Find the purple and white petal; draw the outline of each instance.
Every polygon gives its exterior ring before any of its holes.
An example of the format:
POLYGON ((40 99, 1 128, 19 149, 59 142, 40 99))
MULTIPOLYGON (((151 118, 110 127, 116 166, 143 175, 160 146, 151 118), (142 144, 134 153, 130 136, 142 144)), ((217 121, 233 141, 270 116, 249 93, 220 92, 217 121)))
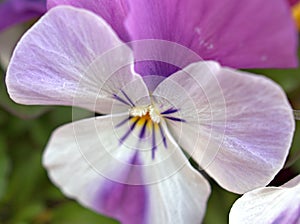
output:
POLYGON ((90 1, 82 0, 48 0, 47 3, 48 9, 60 5, 69 5, 80 8, 86 9, 95 13, 104 19, 112 28, 118 35, 122 41, 127 42, 129 41, 129 38, 127 30, 125 27, 124 22, 128 13, 128 4, 126 0, 88 0, 90 1))
POLYGON ((37 0, 33 1, 29 0, 4 0, 4 2, 0 4, 0 31, 1 31, 11 26, 15 25, 19 23, 25 22, 29 20, 37 18, 46 12, 46 0, 37 0))
POLYGON ((172 119, 168 121, 169 127, 176 140, 198 163, 202 168, 224 188, 235 193, 243 193, 255 188, 267 185, 283 166, 291 144, 295 125, 292 110, 282 89, 276 84, 267 78, 221 67, 216 62, 201 62, 190 65, 182 71, 178 72, 164 80, 152 94, 157 97, 166 99, 177 109, 171 116, 179 118, 185 122, 177 122, 172 119))
MULTIPOLYGON (((151 39, 160 39, 175 42, 191 49, 197 53, 205 60, 212 60, 220 62, 223 65, 238 68, 294 67, 297 66, 297 34, 288 3, 284 0, 274 0, 271 5, 268 1, 255 0, 251 1, 227 0, 189 0, 185 1, 177 0, 143 0, 137 1, 133 0, 129 0, 129 11, 128 18, 125 23, 132 40, 151 39)), ((173 71, 165 71, 164 64, 156 63, 144 63, 137 66, 137 72, 143 75, 162 75, 166 76, 170 75, 173 71)), ((173 54, 173 52, 166 52, 162 49, 159 54, 173 54)), ((139 51, 144 49, 136 48, 135 54, 139 55, 139 51)))
POLYGON ((170 134, 165 131, 168 148, 164 148, 163 142, 159 143, 153 160, 151 150, 133 148, 133 138, 137 137, 133 131, 126 141, 120 142, 120 136, 116 129, 121 126, 115 125, 114 121, 123 119, 125 115, 117 115, 113 116, 106 116, 78 121, 61 127, 54 132, 49 142, 43 158, 43 163, 47 170, 52 181, 68 196, 77 200, 82 204, 100 213, 113 217, 126 224, 159 223, 165 223, 169 222, 182 224, 187 222, 192 223, 200 223, 204 215, 206 204, 210 189, 207 181, 188 164, 186 159, 174 141, 170 138, 170 134), (176 153, 179 158, 175 159, 164 158, 166 154, 175 157, 169 153, 176 153), (176 172, 166 173, 171 167, 176 168, 176 172))
POLYGON ((266 187, 257 189, 252 191, 245 194, 234 203, 231 209, 229 216, 229 224, 235 224, 241 223, 250 224, 255 223, 276 224, 287 223, 294 224, 298 224, 300 221, 300 187, 299 180, 300 176, 297 177, 288 182, 284 185, 280 187, 266 187))
POLYGON ((25 104, 70 105, 78 106, 102 113, 107 113, 111 112, 111 106, 115 102, 114 95, 127 85, 134 83, 137 87, 136 91, 144 95, 148 95, 148 90, 139 76, 133 73, 132 65, 133 59, 130 48, 121 42, 115 33, 105 21, 93 13, 83 9, 79 9, 69 6, 60 6, 52 9, 35 24, 22 38, 15 50, 8 68, 6 80, 8 91, 12 99, 19 103, 25 104))

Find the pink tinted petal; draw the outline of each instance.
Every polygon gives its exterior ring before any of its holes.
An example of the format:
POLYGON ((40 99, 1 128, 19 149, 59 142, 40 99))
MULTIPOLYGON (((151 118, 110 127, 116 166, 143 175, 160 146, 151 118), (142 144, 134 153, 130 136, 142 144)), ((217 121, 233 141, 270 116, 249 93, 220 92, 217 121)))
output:
POLYGON ((7 0, 0 4, 0 31, 10 26, 36 18, 42 15, 46 10, 46 0, 37 0, 33 1, 27 0, 7 0))
POLYGON ((78 106, 103 113, 110 113, 115 94, 117 94, 125 87, 127 87, 126 93, 133 97, 140 89, 139 96, 144 96, 148 94, 148 90, 140 77, 132 73, 132 54, 130 48, 123 44, 109 26, 100 17, 89 11, 68 6, 60 6, 52 9, 26 33, 20 41, 15 50, 8 69, 6 80, 8 91, 12 99, 19 103, 26 104, 69 105, 73 105, 78 106), (131 85, 135 85, 135 88, 127 88, 131 85))
POLYGON ((165 99, 179 111, 173 114, 185 122, 168 121, 169 127, 177 141, 198 163, 202 168, 224 188, 233 192, 242 193, 269 183, 283 166, 291 144, 295 125, 292 109, 282 89, 272 81, 259 76, 220 67, 216 62, 201 62, 190 65, 183 70, 172 75, 159 84, 153 95, 165 99))
POLYGON ((60 5, 68 5, 89 10, 97 14, 105 20, 109 24, 122 40, 126 42, 129 41, 128 33, 124 25, 124 21, 127 15, 128 11, 128 6, 126 0, 48 0, 47 3, 48 9, 60 5))
MULTIPOLYGON (((214 60, 219 62, 223 65, 239 68, 293 67, 297 65, 297 34, 294 23, 291 17, 290 8, 285 0, 274 0, 271 5, 268 1, 255 0, 251 1, 229 0, 189 0, 185 1, 175 0, 164 0, 160 1, 152 0, 129 0, 130 13, 126 22, 126 26, 132 40, 147 39, 161 39, 178 43, 190 48, 200 55, 204 60, 214 60)), ((170 75, 160 72, 165 70, 160 66, 154 63, 149 70, 149 66, 140 65, 136 70, 143 75, 150 75, 154 73, 157 75, 170 75)), ((161 49, 161 54, 171 54, 174 52, 166 52, 161 49)), ((140 49, 136 49, 138 55, 140 49)))

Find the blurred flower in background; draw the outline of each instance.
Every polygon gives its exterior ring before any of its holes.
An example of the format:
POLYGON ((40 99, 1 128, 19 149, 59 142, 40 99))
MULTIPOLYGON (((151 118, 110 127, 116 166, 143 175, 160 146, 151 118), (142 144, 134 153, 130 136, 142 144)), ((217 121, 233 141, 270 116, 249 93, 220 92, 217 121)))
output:
POLYGON ((46 0, 5 0, 0 3, 0 59, 0 63, 5 70, 7 66, 14 47, 19 39, 27 29, 28 25, 23 24, 29 22, 40 17, 44 13, 46 12, 46 0))
POLYGON ((245 194, 234 203, 230 212, 229 221, 230 224, 238 224, 242 223, 249 224, 257 223, 270 224, 298 224, 300 220, 300 175, 297 176, 283 185, 279 187, 266 187, 257 189, 249 192, 245 194))

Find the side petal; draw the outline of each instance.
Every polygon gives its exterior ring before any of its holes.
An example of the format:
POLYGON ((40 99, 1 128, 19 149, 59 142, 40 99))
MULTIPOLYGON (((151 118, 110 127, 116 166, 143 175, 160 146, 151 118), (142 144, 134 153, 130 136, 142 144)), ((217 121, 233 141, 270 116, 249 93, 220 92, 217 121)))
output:
POLYGON ((167 78, 158 86, 153 95, 161 98, 168 99, 173 106, 178 109, 177 116, 185 122, 168 121, 172 133, 181 146, 197 161, 202 168, 224 188, 235 193, 243 193, 255 188, 267 185, 283 166, 292 141, 295 123, 291 107, 282 89, 276 84, 270 80, 260 76, 221 67, 216 62, 200 62, 190 65, 185 69, 167 78))
MULTIPOLYGON (((278 0, 272 1, 272 4, 266 1, 255 0, 244 2, 237 0, 191 0, 185 1, 175 0, 164 0, 160 1, 152 0, 140 0, 142 1, 128 0, 130 10, 126 22, 126 26, 132 40, 149 39, 161 39, 178 43, 191 49, 197 53, 205 60, 214 60, 219 62, 223 65, 238 68, 297 67, 297 33, 287 1, 283 0, 278 0)), ((137 67, 137 71, 143 75, 149 75, 153 74, 166 76, 172 73, 160 73, 164 70, 163 66, 158 63, 152 63, 152 67, 147 63, 137 67)), ((173 52, 166 52, 161 49, 160 54, 173 54, 173 52)), ((137 48, 135 53, 138 55, 141 48, 137 48)))
POLYGON ((8 91, 12 99, 19 103, 25 104, 70 105, 78 106, 102 113, 109 113, 111 109, 111 105, 114 101, 114 95, 130 83, 135 82, 137 87, 134 91, 141 90, 140 93, 147 94, 147 89, 141 78, 132 72, 132 62, 133 60, 130 48, 123 44, 106 22, 96 15, 86 10, 74 8, 70 6, 60 6, 51 10, 44 16, 22 37, 15 50, 8 68, 6 80, 8 91))
POLYGON ((50 178, 67 196, 77 200, 82 204, 98 212, 115 218, 126 224, 134 224, 151 223, 155 224, 172 222, 181 224, 186 223, 200 223, 203 217, 210 189, 207 181, 189 165, 178 147, 167 133, 167 143, 169 147, 166 149, 159 145, 155 159, 151 161, 151 152, 139 148, 134 150, 130 145, 134 142, 130 140, 121 144, 113 120, 122 119, 123 115, 115 116, 102 116, 95 119, 88 119, 72 123, 59 128, 53 134, 47 146, 43 159, 43 163, 49 173, 50 178), (172 153, 175 149, 179 158, 174 160, 165 159, 165 153, 172 153), (163 180, 159 173, 164 173, 170 167, 176 167, 177 171, 166 176, 163 180), (156 183, 148 183, 149 179, 156 179, 156 183), (165 163, 160 165, 157 161, 161 161, 165 163), (178 164, 178 160, 183 163, 178 164))
MULTIPOLYGON (((300 222, 300 187, 299 183, 292 187, 287 188, 283 186, 290 184, 290 181, 281 187, 270 187, 260 188, 252 191, 245 194, 234 203, 231 209, 229 216, 229 223, 231 224, 246 223, 244 224, 259 223, 273 224, 282 223, 291 223, 295 224, 300 222)), ((291 181, 295 182, 295 178, 291 181)), ((299 181, 299 176, 297 178, 299 181)))
POLYGON ((124 42, 129 41, 128 33, 124 25, 124 21, 128 13, 128 4, 126 0, 95 0, 91 1, 81 0, 48 0, 47 3, 48 9, 60 5, 69 5, 80 8, 86 9, 95 13, 104 19, 112 28, 124 42))
POLYGON ((46 1, 44 0, 29 1, 27 0, 7 0, 0 4, 0 18, 1 16, 0 25, 0 31, 1 31, 9 27, 19 23, 25 22, 29 20, 37 18, 46 12, 46 1))

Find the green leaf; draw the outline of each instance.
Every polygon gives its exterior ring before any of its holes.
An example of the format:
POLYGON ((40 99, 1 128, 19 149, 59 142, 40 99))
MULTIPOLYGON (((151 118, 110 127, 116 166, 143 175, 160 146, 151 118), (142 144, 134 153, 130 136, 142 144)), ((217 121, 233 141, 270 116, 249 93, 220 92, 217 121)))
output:
POLYGON ((54 209, 53 212, 52 217, 51 224, 68 224, 72 223, 73 224, 94 223, 116 224, 120 223, 110 218, 103 216, 102 216, 82 207, 77 203, 72 201, 71 201, 67 203, 59 206, 54 209))
POLYGON ((204 224, 229 223, 227 222, 230 209, 235 200, 238 198, 238 195, 229 192, 225 190, 220 187, 214 182, 210 184, 212 188, 212 193, 210 197, 208 202, 206 214, 203 223, 204 224))
POLYGON ((6 149, 7 149, 5 138, 4 136, 0 136, 0 200, 1 200, 6 190, 8 181, 8 175, 10 168, 10 162, 9 158, 6 153, 6 149))

